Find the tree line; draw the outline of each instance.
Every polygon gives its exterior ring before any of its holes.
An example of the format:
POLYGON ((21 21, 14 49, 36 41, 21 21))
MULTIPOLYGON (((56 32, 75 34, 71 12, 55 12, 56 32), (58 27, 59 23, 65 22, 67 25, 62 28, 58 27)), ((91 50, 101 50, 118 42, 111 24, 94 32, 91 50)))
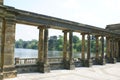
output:
MULTIPOLYGON (((59 37, 55 36, 51 36, 48 41, 48 50, 52 51, 56 50, 54 51, 62 51, 63 49, 63 43, 64 43, 63 39, 64 41, 63 36, 60 35, 59 37)), ((38 41, 34 39, 30 41, 24 41, 21 39, 17 40, 15 43, 15 47, 18 48, 33 49, 38 49, 38 41)), ((82 48, 82 41, 78 38, 80 37, 74 36, 73 37, 73 51, 76 52, 80 52, 82 48)), ((91 40, 91 52, 95 53, 96 49, 95 44, 96 43, 95 40, 91 40)), ((87 51, 87 40, 85 40, 85 51, 87 51)))

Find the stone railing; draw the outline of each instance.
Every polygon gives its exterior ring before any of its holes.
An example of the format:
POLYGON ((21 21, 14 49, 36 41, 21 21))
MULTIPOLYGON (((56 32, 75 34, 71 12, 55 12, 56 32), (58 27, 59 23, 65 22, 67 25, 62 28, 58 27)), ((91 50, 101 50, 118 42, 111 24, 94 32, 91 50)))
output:
MULTIPOLYGON (((15 65, 24 65, 31 64, 35 64, 39 61, 38 60, 37 58, 15 58, 15 65)), ((59 57, 61 58, 48 58, 48 62, 51 63, 62 63, 63 59, 64 58, 59 57)), ((74 63, 75 62, 80 61, 80 58, 73 58, 74 63)))
MULTIPOLYGON (((23 65, 32 64, 36 64, 38 60, 37 58, 15 58, 15 65, 23 65)), ((48 62, 51 63, 61 63, 63 59, 61 58, 48 58, 48 62)))
POLYGON ((61 63, 63 60, 63 58, 48 58, 48 62, 51 63, 61 63))
POLYGON ((30 64, 36 64, 37 62, 37 58, 15 58, 15 65, 19 65, 30 64))

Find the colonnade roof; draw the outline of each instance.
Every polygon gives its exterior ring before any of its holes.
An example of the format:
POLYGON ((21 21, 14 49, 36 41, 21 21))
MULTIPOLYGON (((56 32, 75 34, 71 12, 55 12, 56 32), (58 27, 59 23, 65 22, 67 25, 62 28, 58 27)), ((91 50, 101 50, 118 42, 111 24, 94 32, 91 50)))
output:
POLYGON ((108 36, 110 35, 120 37, 120 34, 118 33, 113 32, 106 29, 101 28, 94 26, 89 25, 80 23, 67 20, 62 19, 49 16, 44 15, 31 12, 17 9, 13 8, 15 7, 4 6, 0 6, 0 7, 4 7, 7 12, 13 12, 11 13, 15 14, 16 19, 16 23, 26 24, 36 26, 46 25, 50 27, 48 28, 51 28, 63 30, 73 30, 73 31, 82 33, 85 32, 83 33, 88 33, 98 35, 103 35, 108 36))
POLYGON ((113 24, 107 25, 106 29, 111 30, 120 30, 120 23, 116 23, 118 24, 113 24))

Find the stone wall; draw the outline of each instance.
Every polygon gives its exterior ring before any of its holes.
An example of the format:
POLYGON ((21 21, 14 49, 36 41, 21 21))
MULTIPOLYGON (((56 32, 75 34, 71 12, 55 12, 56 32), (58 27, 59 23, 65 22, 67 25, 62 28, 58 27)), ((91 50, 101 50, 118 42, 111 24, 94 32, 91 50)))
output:
POLYGON ((34 72, 38 72, 38 65, 16 65, 17 73, 25 73, 34 72))
MULTIPOLYGON (((38 69, 38 65, 34 64, 30 64, 32 65, 16 65, 17 73, 26 73, 35 72, 39 72, 38 69)), ((50 63, 50 68, 51 70, 55 70, 64 69, 63 63, 50 63)), ((79 62, 75 62, 75 67, 81 67, 81 63, 79 62)))

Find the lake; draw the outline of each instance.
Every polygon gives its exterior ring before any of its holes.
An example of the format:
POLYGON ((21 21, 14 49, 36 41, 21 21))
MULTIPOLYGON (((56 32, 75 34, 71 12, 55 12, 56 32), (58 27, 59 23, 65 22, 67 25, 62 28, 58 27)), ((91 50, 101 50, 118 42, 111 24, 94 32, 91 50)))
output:
MULTIPOLYGON (((24 58, 37 58, 38 56, 38 50, 30 49, 16 48, 15 49, 15 57, 24 58)), ((60 51, 48 51, 48 57, 62 57, 63 54, 62 53, 64 52, 60 51)), ((76 58, 80 58, 81 55, 79 51, 78 53, 74 53, 74 57, 76 58)))

